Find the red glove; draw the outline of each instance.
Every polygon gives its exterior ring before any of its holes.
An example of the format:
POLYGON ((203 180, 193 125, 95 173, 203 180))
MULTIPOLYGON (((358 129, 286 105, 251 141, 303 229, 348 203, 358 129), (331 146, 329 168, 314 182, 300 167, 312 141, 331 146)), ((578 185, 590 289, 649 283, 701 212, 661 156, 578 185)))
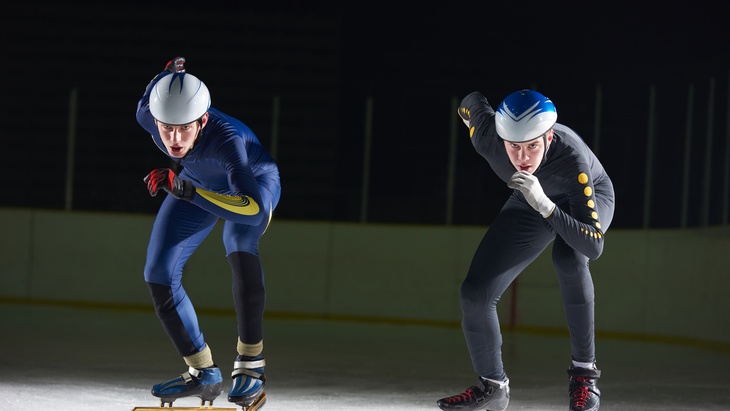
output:
POLYGON ((147 188, 151 196, 156 196, 161 189, 169 193, 175 198, 190 201, 193 197, 196 190, 192 183, 188 180, 184 180, 176 176, 172 170, 168 168, 154 169, 144 178, 144 182, 147 184, 147 188))
POLYGON ((166 64, 165 70, 166 70, 172 73, 178 73, 185 72, 185 66, 184 68, 185 61, 186 61, 184 57, 175 57, 166 64))

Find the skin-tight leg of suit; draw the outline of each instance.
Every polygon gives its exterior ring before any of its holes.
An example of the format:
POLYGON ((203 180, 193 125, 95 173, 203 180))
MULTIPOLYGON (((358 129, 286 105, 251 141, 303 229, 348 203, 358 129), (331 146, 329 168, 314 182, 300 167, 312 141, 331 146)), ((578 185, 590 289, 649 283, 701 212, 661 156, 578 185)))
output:
POLYGON ((588 265, 589 261, 588 257, 576 251, 566 244, 561 238, 557 237, 553 245, 552 256, 561 292, 564 309, 571 337, 571 347, 572 359, 580 362, 591 363, 595 362, 594 330, 594 288, 588 265))
POLYGON ((205 343, 194 308, 182 284, 183 269, 188 259, 214 227, 218 218, 193 204, 168 195, 163 202, 154 223, 147 251, 147 258, 144 270, 144 277, 150 291, 157 315, 180 356, 190 356, 205 348, 205 343))
MULTIPOLYGON (((267 228, 270 218, 265 218, 259 226, 250 226, 225 222, 223 237, 229 263, 232 270, 232 280, 233 298, 237 316, 239 340, 247 344, 257 344, 263 340, 263 317, 265 301, 265 293, 264 276, 258 252, 258 246, 259 240, 267 228)), ((267 208, 269 215, 271 210, 267 208)))
POLYGON ((555 237, 540 214, 536 212, 525 202, 513 194, 507 201, 498 215, 486 232, 475 253, 466 277, 461 286, 462 328, 475 371, 482 377, 498 380, 506 379, 501 352, 502 339, 497 311, 497 303, 508 287, 521 272, 540 255, 555 237))
MULTIPOLYGON (((563 304, 571 339, 571 348, 572 360, 585 363, 592 363, 596 362, 595 349, 595 334, 594 322, 595 300, 594 287, 589 267, 589 259, 569 246, 559 235, 553 245, 552 258, 560 287, 563 304)), ((596 210, 600 219, 602 229, 605 234, 613 220, 615 199, 612 184, 607 183, 595 186, 596 210)))

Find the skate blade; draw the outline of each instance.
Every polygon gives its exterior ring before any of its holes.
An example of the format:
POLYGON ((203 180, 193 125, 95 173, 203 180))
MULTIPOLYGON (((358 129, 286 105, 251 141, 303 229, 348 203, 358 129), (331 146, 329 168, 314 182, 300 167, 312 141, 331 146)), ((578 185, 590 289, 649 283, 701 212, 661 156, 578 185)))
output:
POLYGON ((266 401, 266 392, 262 392, 260 396, 251 404, 249 406, 241 405, 242 409, 242 411, 255 411, 262 407, 266 401))
POLYGON ((165 407, 160 406, 156 407, 136 407, 131 410, 134 411, 158 411, 163 410, 168 411, 224 411, 238 411, 238 408, 225 408, 208 406, 192 407, 165 407))

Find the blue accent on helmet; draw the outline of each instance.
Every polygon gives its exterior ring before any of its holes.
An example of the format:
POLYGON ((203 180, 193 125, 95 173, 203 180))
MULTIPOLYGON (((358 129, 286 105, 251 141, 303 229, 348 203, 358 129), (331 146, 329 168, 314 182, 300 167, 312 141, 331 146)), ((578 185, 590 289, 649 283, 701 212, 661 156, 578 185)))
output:
POLYGON ((211 105, 210 93, 204 83, 194 75, 183 72, 176 72, 159 78, 151 90, 149 104, 150 111, 154 118, 163 123, 174 125, 186 124, 196 120, 205 114, 211 105), (179 85, 175 86, 176 81, 179 85))
POLYGON ((181 93, 183 89, 184 77, 186 73, 184 72, 175 72, 177 73, 172 73, 172 77, 171 77, 169 86, 168 91, 169 94, 172 90, 172 87, 175 82, 176 78, 178 77, 180 78, 179 87, 179 91, 177 92, 181 93))
POLYGON ((557 112, 554 105, 550 99, 536 91, 526 89, 512 93, 505 98, 497 109, 495 122, 498 135, 505 140, 513 142, 526 142, 541 136, 553 126, 557 119, 557 112))

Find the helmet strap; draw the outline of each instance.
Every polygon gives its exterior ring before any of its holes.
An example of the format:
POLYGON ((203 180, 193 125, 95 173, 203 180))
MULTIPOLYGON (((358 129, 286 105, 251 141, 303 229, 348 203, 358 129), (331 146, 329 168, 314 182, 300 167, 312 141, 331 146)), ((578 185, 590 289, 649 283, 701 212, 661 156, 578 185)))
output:
POLYGON ((543 155, 541 162, 535 170, 535 172, 544 164, 547 159, 547 153, 549 148, 548 139, 548 135, 552 130, 552 128, 547 131, 540 137, 542 137, 545 149, 543 155))
POLYGON ((547 158, 547 154, 551 141, 554 139, 553 130, 551 127, 549 130, 544 133, 542 137, 544 142, 544 146, 545 148, 542 161, 543 163, 545 162, 547 158), (551 138, 549 142, 548 140, 548 136, 549 132, 551 134, 551 138))

